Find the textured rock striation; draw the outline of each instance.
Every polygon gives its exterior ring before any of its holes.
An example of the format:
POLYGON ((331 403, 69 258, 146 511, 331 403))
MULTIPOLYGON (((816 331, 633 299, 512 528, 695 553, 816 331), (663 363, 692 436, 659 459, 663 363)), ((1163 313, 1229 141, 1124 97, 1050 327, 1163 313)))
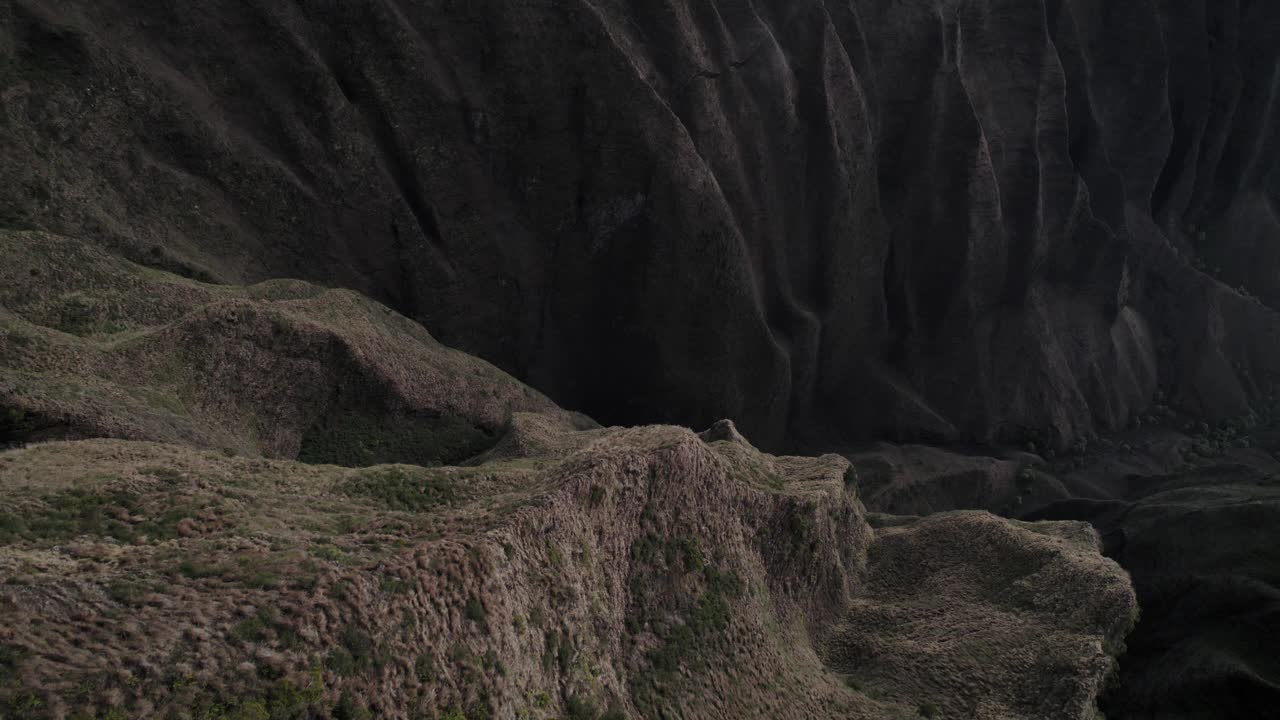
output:
POLYGON ((730 416, 765 447, 825 446, 868 435, 929 439, 1029 439, 1061 448, 1078 436, 1123 426, 1162 387, 1180 407, 1218 419, 1239 413, 1280 371, 1277 191, 1280 123, 1275 122, 1280 7, 1267 2, 1045 0, 792 2, 435 0, 132 2, 121 0, 15 0, 0 11, 0 175, 10 189, 0 201, 3 223, 91 239, 141 262, 238 284, 289 276, 357 289, 419 320, 444 342, 486 358, 559 401, 609 422, 674 421, 699 427, 730 416))

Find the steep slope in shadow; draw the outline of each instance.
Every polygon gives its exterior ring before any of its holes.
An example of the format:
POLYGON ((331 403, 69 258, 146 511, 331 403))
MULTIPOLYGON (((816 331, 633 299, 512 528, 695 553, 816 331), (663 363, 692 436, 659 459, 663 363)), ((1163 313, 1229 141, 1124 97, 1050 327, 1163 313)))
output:
POLYGON ((1161 430, 1132 439, 1136 458, 1098 457, 1062 477, 1076 499, 1055 502, 1027 516, 1031 519, 1089 520, 1104 537, 1108 554, 1132 573, 1143 614, 1121 660, 1117 686, 1105 697, 1104 710, 1119 717, 1226 718, 1266 716, 1280 699, 1280 667, 1270 641, 1280 630, 1280 560, 1274 535, 1280 524, 1280 463, 1266 450, 1232 446, 1274 434, 1274 430, 1256 433, 1220 428, 1197 438, 1161 430))
POLYGON ((1102 537, 1106 554, 1131 573, 1142 612, 1134 631, 1125 641, 1115 682, 1104 695, 1101 707, 1110 718, 1249 718, 1267 716, 1276 705, 1280 675, 1269 640, 1280 630, 1280 582, 1275 534, 1280 522, 1280 463, 1276 459, 1280 406, 1272 399, 1257 412, 1215 428, 1162 408, 1145 417, 1142 427, 1077 448, 1081 451, 1048 461, 1030 452, 1006 451, 999 457, 957 454, 934 448, 882 446, 849 455, 868 491, 862 496, 872 513, 925 513, 977 507, 1028 520, 1090 521, 1102 537))
POLYGON ((732 416, 765 448, 820 447, 872 435, 922 439, 1028 439, 1060 449, 1090 431, 1116 429, 1149 403, 1158 384, 1187 409, 1218 418, 1236 414, 1280 373, 1280 338, 1274 312, 1276 167, 1280 154, 1273 117, 1280 8, 1273 3, 1154 2, 1107 6, 1088 0, 703 2, 360 0, 349 2, 16 0, 0 14, 0 90, 3 94, 0 224, 93 239, 136 260, 238 284, 291 276, 356 289, 420 321, 442 341, 486 358, 561 402, 612 422, 674 421, 699 427, 732 416))

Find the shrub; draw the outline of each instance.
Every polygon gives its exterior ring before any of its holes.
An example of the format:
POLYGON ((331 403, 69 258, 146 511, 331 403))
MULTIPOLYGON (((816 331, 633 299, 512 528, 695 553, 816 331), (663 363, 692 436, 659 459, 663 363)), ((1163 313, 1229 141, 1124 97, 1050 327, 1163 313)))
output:
POLYGON ((469 620, 483 627, 487 625, 487 614, 477 597, 473 595, 468 598, 464 610, 465 617, 469 620))
POLYGON ((142 596, 150 589, 145 585, 138 582, 118 579, 109 583, 106 588, 106 593, 108 597, 118 604, 126 606, 135 606, 140 604, 142 596))
POLYGON ((185 560, 179 564, 177 569, 179 574, 190 579, 201 579, 220 576, 223 572, 222 568, 212 565, 200 564, 190 560, 185 560))
POLYGON ((565 707, 569 720, 597 720, 599 712, 595 704, 589 699, 574 695, 566 698, 565 703, 565 707))
POLYGON ((0 686, 7 684, 16 679, 17 673, 27 656, 27 652, 23 648, 6 644, 0 644, 0 686))
POLYGON ((331 562, 340 563, 346 561, 346 555, 340 549, 333 545, 329 544, 318 544, 312 548, 311 552, 317 558, 331 562))
POLYGON ((326 661, 326 666, 332 671, 340 676, 348 677, 360 673, 381 668, 385 663, 385 659, 380 648, 376 644, 368 633, 354 628, 347 628, 339 639, 340 645, 331 651, 326 661))
POLYGON ((435 662, 433 658, 425 654, 420 654, 415 662, 415 675, 420 682, 425 683, 433 681, 436 676, 435 662))
POLYGON ((371 717, 369 711, 362 706, 358 705, 354 699, 344 691, 340 697, 339 701, 333 711, 333 717, 337 720, 366 720, 371 717))
POLYGON ((401 594, 409 592, 414 587, 411 582, 392 575, 384 575, 381 579, 381 587, 383 591, 389 594, 401 594))
POLYGON ((265 611, 260 612, 233 625, 229 632, 229 636, 234 640, 241 643, 255 643, 265 641, 269 636, 269 630, 271 626, 271 619, 265 611))

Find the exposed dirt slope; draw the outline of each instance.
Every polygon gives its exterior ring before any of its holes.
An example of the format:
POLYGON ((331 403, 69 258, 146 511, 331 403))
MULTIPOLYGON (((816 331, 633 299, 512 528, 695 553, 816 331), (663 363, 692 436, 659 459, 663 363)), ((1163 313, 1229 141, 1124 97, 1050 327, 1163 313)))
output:
POLYGON ((512 412, 527 410, 563 415, 549 400, 486 363, 441 345, 417 324, 352 292, 291 281, 273 281, 245 288, 208 285, 134 265, 86 244, 46 234, 0 231, 0 254, 7 259, 0 271, 0 401, 7 413, 0 421, 5 440, 101 436, 174 442, 229 451, 352 465, 402 461, 422 465, 463 460, 493 445, 512 412))
POLYGON ((1276 104, 1280 6, 1273 2, 1040 0, 673 1, 332 0, 13 0, 0 10, 0 182, 0 223, 95 239, 138 260, 240 284, 291 276, 357 289, 419 320, 442 341, 490 360, 568 406, 610 422, 674 421, 695 427, 732 416, 765 448, 890 434, 929 438, 1017 438, 1061 448, 1089 430, 1121 427, 1162 385, 1180 406, 1218 418, 1243 412, 1245 400, 1280 375, 1276 104))

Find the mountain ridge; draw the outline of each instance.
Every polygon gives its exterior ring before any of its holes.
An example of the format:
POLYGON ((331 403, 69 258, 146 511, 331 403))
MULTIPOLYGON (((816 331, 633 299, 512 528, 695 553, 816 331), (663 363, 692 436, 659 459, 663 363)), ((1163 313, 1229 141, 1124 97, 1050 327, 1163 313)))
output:
POLYGON ((1078 438, 1121 429, 1150 405, 1158 388, 1176 404, 1216 421, 1240 414, 1275 382, 1277 288, 1266 278, 1275 223, 1277 144, 1270 116, 1275 49, 1265 43, 1280 17, 1267 3, 1154 3, 1112 8, 1083 0, 1043 2, 663 3, 392 2, 264 4, 37 3, 19 0, 5 16, 6 177, 15 189, 0 210, 7 224, 96 240, 138 261, 237 284, 290 276, 356 289, 418 320, 447 343, 488 359, 562 403, 612 423, 667 421, 699 427, 731 416, 765 448, 827 448, 865 437, 1070 445, 1078 438))

